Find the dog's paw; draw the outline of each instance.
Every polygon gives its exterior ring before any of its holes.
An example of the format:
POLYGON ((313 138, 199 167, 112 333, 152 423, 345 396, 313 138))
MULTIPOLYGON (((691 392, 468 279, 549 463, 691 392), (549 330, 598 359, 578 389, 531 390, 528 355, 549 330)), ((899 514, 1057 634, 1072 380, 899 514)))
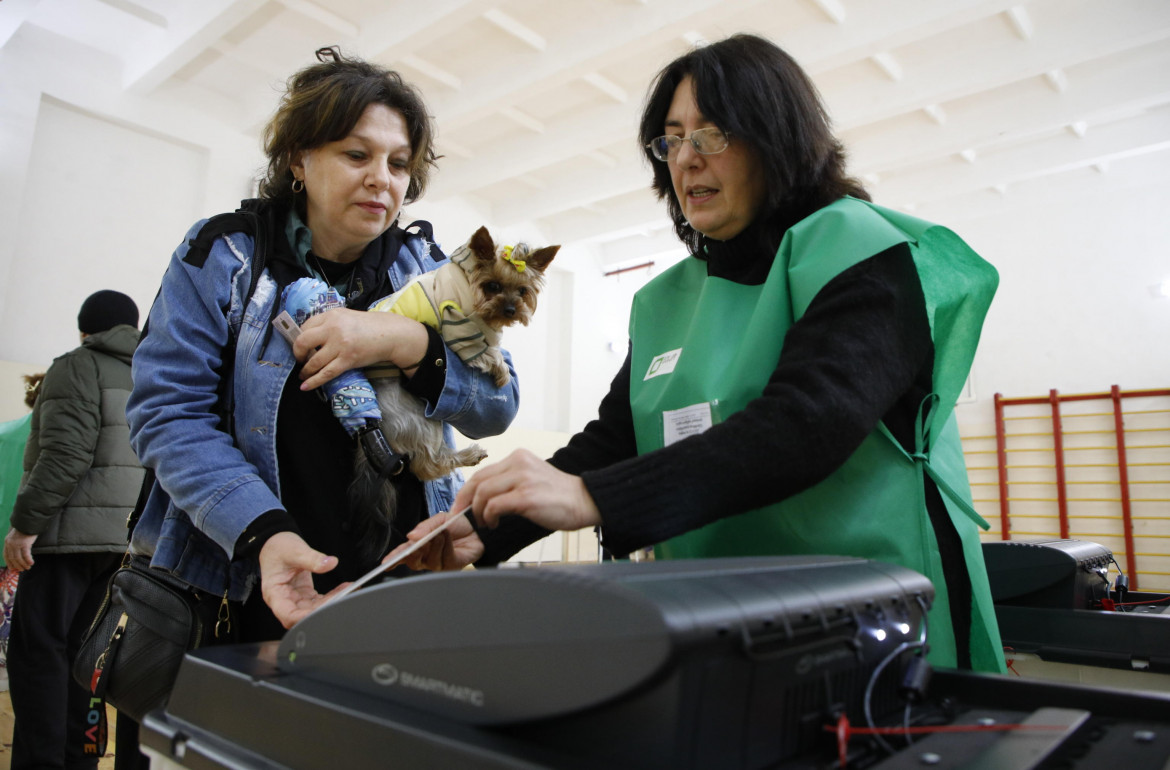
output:
POLYGON ((511 378, 506 361, 500 349, 492 347, 488 349, 477 361, 485 372, 491 376, 496 387, 501 388, 508 384, 511 378))
POLYGON ((497 388, 501 388, 507 385, 510 381, 510 374, 506 366, 492 372, 493 380, 497 388))
POLYGON ((498 347, 490 347, 479 356, 467 363, 469 366, 490 376, 496 387, 501 388, 508 384, 511 378, 508 366, 502 353, 498 347))

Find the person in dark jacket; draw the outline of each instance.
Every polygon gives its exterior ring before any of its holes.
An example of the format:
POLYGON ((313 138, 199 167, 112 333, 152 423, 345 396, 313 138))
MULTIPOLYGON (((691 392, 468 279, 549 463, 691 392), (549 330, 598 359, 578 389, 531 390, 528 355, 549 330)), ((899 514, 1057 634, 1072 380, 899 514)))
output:
POLYGON ((5 539, 4 557, 8 565, 22 573, 13 613, 8 660, 11 698, 15 717, 11 768, 96 768, 97 737, 90 719, 89 693, 70 679, 70 667, 81 639, 97 611, 107 583, 126 549, 126 519, 136 503, 144 473, 130 446, 124 407, 132 386, 130 362, 139 340, 138 310, 131 297, 105 289, 86 298, 78 316, 81 346, 55 359, 46 374, 35 406, 23 464, 24 474, 11 517, 11 527, 5 539))

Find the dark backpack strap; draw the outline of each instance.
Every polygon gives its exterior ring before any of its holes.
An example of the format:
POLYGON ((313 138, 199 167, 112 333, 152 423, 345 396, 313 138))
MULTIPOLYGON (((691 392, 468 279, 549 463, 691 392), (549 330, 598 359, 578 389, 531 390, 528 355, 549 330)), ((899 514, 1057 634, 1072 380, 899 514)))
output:
MULTIPOLYGON (((253 295, 259 280, 267 264, 267 247, 265 230, 257 214, 249 211, 239 210, 230 214, 219 215, 209 220, 192 241, 192 249, 201 248, 205 242, 208 251, 215 239, 227 233, 242 232, 252 236, 254 244, 250 267, 249 283, 244 299, 245 308, 253 295)), ((222 353, 218 395, 216 409, 219 415, 219 427, 230 435, 234 435, 232 397, 229 387, 230 379, 227 375, 234 363, 237 339, 229 330, 229 336, 222 353)))
POLYGON ((188 240, 188 251, 182 261, 198 268, 202 268, 216 239, 227 233, 236 232, 244 232, 254 236, 256 228, 255 215, 248 212, 238 211, 216 215, 208 220, 194 237, 188 240))
POLYGON ((416 227, 428 242, 434 243, 433 230, 431 223, 425 220, 415 220, 403 230, 408 232, 416 227))
POLYGON ((432 258, 436 261, 442 261, 447 259, 447 255, 442 250, 434 240, 432 224, 425 220, 415 220, 403 230, 409 232, 416 229, 420 235, 422 235, 429 245, 432 258))
POLYGON ((137 501, 134 508, 127 519, 127 543, 132 537, 133 531, 143 512, 155 483, 155 473, 153 469, 146 468, 145 473, 137 501))

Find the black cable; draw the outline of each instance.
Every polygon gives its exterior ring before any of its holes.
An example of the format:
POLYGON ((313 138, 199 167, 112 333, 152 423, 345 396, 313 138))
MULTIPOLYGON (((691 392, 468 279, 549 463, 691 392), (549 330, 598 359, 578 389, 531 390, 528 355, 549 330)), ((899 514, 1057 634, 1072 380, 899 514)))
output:
MULTIPOLYGON (((863 700, 863 710, 867 725, 872 729, 876 729, 876 725, 872 715, 872 696, 877 681, 885 667, 907 650, 919 649, 918 658, 923 658, 927 649, 928 627, 928 611, 923 597, 919 594, 916 598, 922 611, 921 620, 922 620, 919 640, 915 642, 904 642, 884 657, 875 668, 868 681, 863 700)), ((875 733, 872 737, 884 751, 892 755, 896 751, 880 735, 875 733)), ((906 710, 904 728, 908 730, 909 716, 909 709, 906 710)))
MULTIPOLYGON (((1113 585, 1113 591, 1117 594, 1116 605, 1123 605, 1125 597, 1128 591, 1128 577, 1111 552, 1110 557, 1113 564, 1117 567, 1118 575, 1113 585)), ((1107 591, 1108 589, 1108 579, 1106 578, 1107 591)), ((1129 611, 1123 608, 1121 611, 1129 611)))

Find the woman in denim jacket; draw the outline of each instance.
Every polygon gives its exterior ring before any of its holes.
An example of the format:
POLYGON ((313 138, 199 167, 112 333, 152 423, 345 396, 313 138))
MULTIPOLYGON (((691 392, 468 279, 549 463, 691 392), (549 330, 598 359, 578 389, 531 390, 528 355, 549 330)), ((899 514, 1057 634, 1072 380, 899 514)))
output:
POLYGON ((171 259, 133 367, 135 387, 127 408, 133 447, 157 479, 134 530, 131 551, 212 596, 243 603, 232 612, 239 641, 273 639, 322 602, 329 591, 369 569, 421 519, 450 507, 461 478, 452 476, 424 484, 407 472, 399 476, 397 518, 389 525, 367 511, 351 510, 346 492, 352 476, 354 444, 316 388, 348 370, 387 361, 403 370, 407 389, 426 400, 428 417, 442 421, 450 444, 453 426, 471 438, 500 433, 511 423, 517 407, 516 378, 502 389, 449 353, 437 331, 396 314, 359 312, 445 259, 425 236, 396 227, 401 205, 421 197, 435 159, 430 122, 420 96, 395 73, 322 48, 318 63, 297 73, 264 135, 269 166, 257 200, 245 202, 238 213, 195 224, 171 259), (294 345, 271 331, 283 287, 304 276, 318 277, 338 289, 348 305, 307 319, 294 345))

